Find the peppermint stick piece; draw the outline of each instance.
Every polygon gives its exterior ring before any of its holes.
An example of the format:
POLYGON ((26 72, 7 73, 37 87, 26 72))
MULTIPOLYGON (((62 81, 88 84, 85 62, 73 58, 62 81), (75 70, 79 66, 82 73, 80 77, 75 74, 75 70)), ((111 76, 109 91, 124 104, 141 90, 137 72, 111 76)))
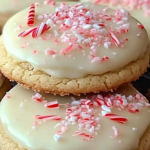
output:
POLYGON ((35 119, 44 120, 54 120, 58 121, 61 120, 61 117, 57 115, 47 115, 49 116, 45 115, 47 116, 39 115, 35 115, 34 117, 35 119))
POLYGON ((32 28, 22 32, 17 36, 20 37, 24 37, 28 35, 33 32, 33 30, 37 29, 35 28, 37 27, 33 28, 32 28))
POLYGON ((124 124, 125 123, 129 120, 128 119, 124 117, 111 113, 108 113, 104 116, 106 117, 113 121, 117 121, 116 122, 124 124))
POLYGON ((32 26, 34 24, 35 14, 35 4, 31 4, 28 15, 28 19, 27 24, 28 26, 32 26))
POLYGON ((50 29, 50 26, 43 22, 39 25, 41 26, 38 26, 35 30, 34 29, 32 33, 32 37, 35 38, 42 34, 46 31, 50 29))
POLYGON ((47 103, 46 102, 45 107, 50 108, 59 108, 59 106, 58 101, 55 101, 51 102, 47 103))
POLYGON ((30 34, 31 33, 32 33, 32 37, 35 38, 42 34, 46 31, 50 29, 50 26, 43 22, 40 24, 40 26, 29 29, 25 31, 24 31, 17 36, 20 37, 24 37, 30 34))

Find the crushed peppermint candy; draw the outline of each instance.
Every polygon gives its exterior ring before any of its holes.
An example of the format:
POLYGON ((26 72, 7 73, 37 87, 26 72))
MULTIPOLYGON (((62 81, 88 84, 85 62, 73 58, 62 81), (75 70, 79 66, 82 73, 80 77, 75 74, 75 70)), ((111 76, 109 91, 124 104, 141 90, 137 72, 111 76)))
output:
MULTIPOLYGON (((67 46, 64 48, 56 51, 52 48, 50 51, 48 47, 45 51, 45 55, 69 55, 70 52, 76 50, 81 50, 85 51, 84 48, 89 48, 90 50, 88 57, 92 63, 96 63, 108 61, 111 59, 107 56, 101 56, 101 57, 97 54, 101 47, 108 49, 111 47, 125 47, 126 43, 128 42, 128 38, 126 37, 123 38, 122 34, 126 35, 129 31, 130 25, 128 21, 129 13, 123 9, 117 10, 113 12, 110 11, 110 15, 105 13, 110 10, 108 8, 96 10, 93 10, 84 5, 80 3, 73 6, 67 5, 65 3, 61 3, 59 7, 57 7, 55 13, 51 14, 47 13, 41 14, 36 18, 41 22, 37 27, 30 28, 20 33, 17 37, 25 37, 30 35, 34 38, 40 37, 40 39, 45 40, 51 40, 50 36, 54 38, 54 44, 64 43, 67 46), (49 36, 44 37, 48 34, 49 36), (52 29, 53 33, 52 31, 48 29, 52 29)), ((36 14, 37 13, 33 14, 35 6, 31 4, 31 17, 33 17, 29 20, 30 26, 34 23, 33 19, 36 14)), ((46 5, 50 4, 51 5, 55 4, 53 0, 46 0, 45 3, 46 5)), ((136 26, 142 28, 144 27, 141 24, 136 26)), ((82 54, 85 55, 85 52, 82 54)), ((30 14, 29 17, 30 19, 30 14)))
MULTIPOLYGON (((55 141, 59 141, 63 138, 65 138, 65 134, 69 128, 69 126, 77 124, 78 128, 72 134, 73 138, 78 136, 85 141, 88 141, 92 139, 98 134, 97 131, 101 129, 101 119, 104 118, 122 125, 122 126, 129 121, 131 121, 127 118, 116 113, 113 112, 114 108, 117 108, 121 110, 119 111, 125 110, 129 112, 130 113, 137 113, 144 107, 148 107, 150 106, 146 99, 143 95, 139 94, 136 94, 128 96, 123 95, 119 94, 113 94, 113 95, 108 93, 107 95, 103 95, 99 94, 98 95, 94 95, 90 98, 79 99, 79 100, 72 97, 70 103, 63 104, 59 104, 57 100, 49 102, 41 103, 43 105, 47 108, 60 109, 65 108, 65 116, 63 117, 55 114, 47 115, 37 115, 33 116, 34 120, 34 123, 32 127, 34 129, 36 129, 37 125, 41 124, 37 122, 39 121, 48 122, 50 121, 57 122, 54 127, 56 131, 53 137, 55 141)), ((111 139, 115 138, 119 136, 121 131, 118 130, 116 126, 112 126, 113 133, 114 134, 110 136, 111 139)), ((42 102, 43 96, 38 93, 31 98, 35 100, 38 102, 42 102)), ((137 131, 137 128, 133 126, 132 131, 137 131)))

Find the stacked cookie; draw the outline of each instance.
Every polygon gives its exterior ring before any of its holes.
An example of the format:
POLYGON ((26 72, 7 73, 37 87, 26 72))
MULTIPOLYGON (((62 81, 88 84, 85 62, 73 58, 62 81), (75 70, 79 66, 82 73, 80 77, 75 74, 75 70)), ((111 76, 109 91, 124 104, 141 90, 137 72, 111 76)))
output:
POLYGON ((146 142, 150 135, 150 128, 149 130, 150 121, 148 118, 150 111, 149 104, 145 98, 130 85, 121 86, 139 78, 146 70, 149 63, 148 38, 146 31, 141 23, 129 15, 128 11, 121 9, 116 11, 105 7, 88 3, 63 2, 59 2, 54 5, 42 4, 33 4, 28 8, 20 12, 11 18, 5 25, 1 39, 0 46, 0 68, 4 75, 11 80, 17 81, 22 87, 18 85, 8 92, 1 102, 0 115, 1 120, 0 129, 0 133, 1 149, 35 149, 58 150, 62 149, 66 150, 75 149, 80 150, 84 149, 123 150, 131 149, 146 150, 150 147, 149 142, 146 142))

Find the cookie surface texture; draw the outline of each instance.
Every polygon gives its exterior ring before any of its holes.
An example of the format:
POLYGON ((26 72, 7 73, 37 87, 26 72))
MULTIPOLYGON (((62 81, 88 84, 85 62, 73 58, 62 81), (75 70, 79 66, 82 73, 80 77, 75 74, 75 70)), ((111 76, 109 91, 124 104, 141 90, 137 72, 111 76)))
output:
POLYGON ((12 80, 15 80, 26 87, 30 87, 33 89, 60 95, 85 93, 114 90, 121 85, 135 80, 145 72, 148 65, 149 57, 147 54, 148 44, 148 39, 146 31, 143 27, 143 25, 133 18, 129 16, 128 12, 122 9, 114 11, 115 10, 107 9, 105 7, 92 5, 88 3, 87 4, 65 3, 56 3, 56 5, 52 7, 48 5, 41 5, 36 7, 34 17, 35 15, 34 22, 31 27, 27 24, 28 16, 28 9, 24 10, 13 17, 8 21, 4 28, 2 37, 0 58, 2 58, 2 62, 0 62, 0 68, 5 75, 12 80), (22 16, 26 16, 26 19, 22 20, 22 16), (48 12, 45 14, 45 9, 48 12), (77 10, 81 8, 79 12, 77 10), (64 17, 67 13, 68 15, 64 17))

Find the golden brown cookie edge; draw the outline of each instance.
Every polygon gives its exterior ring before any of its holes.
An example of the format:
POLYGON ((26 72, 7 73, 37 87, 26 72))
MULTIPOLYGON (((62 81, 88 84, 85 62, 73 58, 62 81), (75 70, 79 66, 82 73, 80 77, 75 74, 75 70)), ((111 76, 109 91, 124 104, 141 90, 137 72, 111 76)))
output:
POLYGON ((130 63, 121 69, 116 71, 106 73, 102 75, 90 75, 86 76, 83 78, 76 79, 58 78, 52 77, 44 72, 40 71, 33 70, 32 66, 29 63, 25 62, 18 62, 13 59, 10 55, 8 55, 2 41, 0 41, 0 51, 1 49, 0 57, 1 59, 0 64, 0 68, 3 74, 8 78, 13 81, 16 81, 24 87, 27 88, 31 88, 34 90, 49 93, 55 94, 66 95, 70 94, 79 95, 82 93, 92 93, 90 92, 96 93, 106 91, 112 91, 116 89, 120 86, 133 81, 137 80, 146 70, 149 64, 149 59, 148 50, 142 58, 130 63))

